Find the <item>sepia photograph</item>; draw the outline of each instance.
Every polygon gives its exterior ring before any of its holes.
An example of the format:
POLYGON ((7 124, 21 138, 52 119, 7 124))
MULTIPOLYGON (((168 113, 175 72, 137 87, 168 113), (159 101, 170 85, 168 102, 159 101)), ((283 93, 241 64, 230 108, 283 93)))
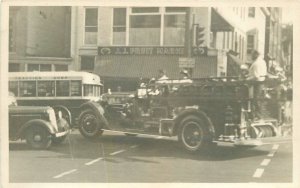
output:
POLYGON ((161 3, 140 3, 116 1, 112 3, 97 1, 91 3, 67 1, 63 4, 32 4, 19 1, 3 1, 1 7, 1 166, 1 187, 16 187, 38 183, 39 187, 55 185, 59 183, 114 184, 128 186, 123 183, 161 184, 186 183, 197 187, 202 184, 241 183, 251 187, 264 187, 270 183, 274 187, 296 187, 298 179, 295 164, 296 149, 294 123, 293 96, 295 84, 293 61, 296 11, 297 3, 268 4, 242 3, 237 4, 225 3, 174 3, 168 1, 161 3))

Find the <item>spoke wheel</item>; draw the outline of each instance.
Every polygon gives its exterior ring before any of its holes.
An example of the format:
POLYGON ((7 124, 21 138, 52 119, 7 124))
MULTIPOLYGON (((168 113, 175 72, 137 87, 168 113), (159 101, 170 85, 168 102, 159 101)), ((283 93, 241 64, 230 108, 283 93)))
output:
POLYGON ((103 132, 104 131, 100 129, 100 122, 92 110, 88 109, 88 110, 83 111, 80 116, 80 121, 79 128, 80 132, 84 137, 89 138, 94 138, 102 134, 103 132))
POLYGON ((189 151, 193 152, 197 151, 201 149, 206 145, 208 144, 207 137, 208 139, 208 133, 207 129, 204 125, 200 118, 192 116, 191 116, 184 119, 181 124, 180 130, 178 136, 179 140, 183 146, 183 147, 189 151))

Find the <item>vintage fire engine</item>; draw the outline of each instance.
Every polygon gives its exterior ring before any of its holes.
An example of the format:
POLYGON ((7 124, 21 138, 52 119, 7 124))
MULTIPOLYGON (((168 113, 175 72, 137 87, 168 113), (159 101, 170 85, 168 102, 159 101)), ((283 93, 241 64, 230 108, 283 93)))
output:
POLYGON ((265 137, 273 137, 279 135, 278 128, 278 122, 276 118, 271 118, 267 114, 262 120, 256 121, 253 116, 253 107, 252 103, 256 101, 261 102, 272 103, 273 98, 266 95, 258 97, 254 95, 253 88, 254 82, 246 81, 242 81, 236 78, 225 77, 227 78, 206 78, 195 80, 186 79, 182 80, 167 80, 157 81, 146 85, 142 84, 140 88, 136 91, 131 93, 110 93, 104 94, 102 103, 105 113, 102 119, 87 118, 83 125, 85 124, 92 138, 105 130, 111 130, 123 132, 128 135, 135 135, 140 134, 170 136, 177 136, 179 141, 186 150, 193 151, 197 151, 219 142, 228 142, 238 146, 255 146, 260 144, 260 138, 265 137))

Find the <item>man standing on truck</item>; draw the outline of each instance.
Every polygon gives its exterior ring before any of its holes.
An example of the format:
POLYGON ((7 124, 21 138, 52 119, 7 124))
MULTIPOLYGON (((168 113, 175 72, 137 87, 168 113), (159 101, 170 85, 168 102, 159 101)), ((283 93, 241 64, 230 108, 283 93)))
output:
POLYGON ((266 63, 263 59, 259 52, 255 50, 253 50, 251 54, 252 62, 252 63, 249 69, 249 74, 246 80, 256 81, 254 85, 254 100, 253 104, 255 109, 254 110, 255 117, 256 119, 260 119, 261 117, 261 102, 257 99, 262 96, 264 86, 263 82, 265 79, 267 75, 267 68, 266 63))

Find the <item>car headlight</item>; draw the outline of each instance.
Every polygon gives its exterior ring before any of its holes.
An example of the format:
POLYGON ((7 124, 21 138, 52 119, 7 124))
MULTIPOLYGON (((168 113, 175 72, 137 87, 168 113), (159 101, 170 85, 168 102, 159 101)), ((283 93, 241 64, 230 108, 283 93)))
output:
POLYGON ((55 112, 53 109, 50 109, 47 111, 49 115, 49 120, 51 124, 52 124, 55 129, 55 131, 59 131, 58 130, 56 119, 55 112))

